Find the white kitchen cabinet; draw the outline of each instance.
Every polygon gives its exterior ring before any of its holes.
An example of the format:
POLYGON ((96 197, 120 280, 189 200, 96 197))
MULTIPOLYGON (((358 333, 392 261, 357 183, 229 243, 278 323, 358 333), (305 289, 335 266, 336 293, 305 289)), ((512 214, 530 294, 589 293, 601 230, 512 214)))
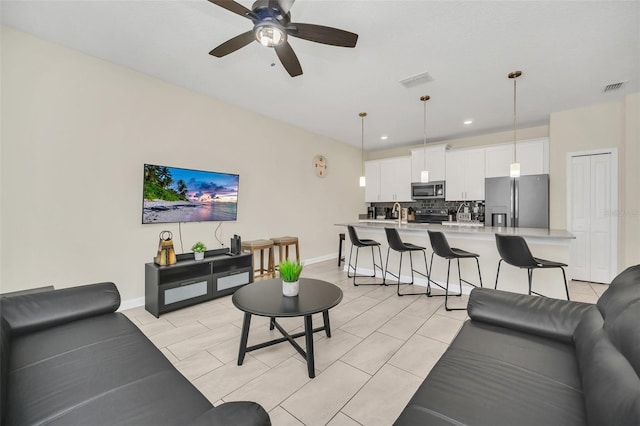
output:
POLYGON ((411 157, 398 157, 379 160, 367 161, 365 164, 365 174, 366 178, 365 197, 365 202, 381 202, 404 201, 411 201, 411 157))
MULTIPOLYGON (((517 142, 516 159, 521 164, 521 175, 547 174, 549 172, 548 163, 548 138, 517 142)), ((496 177, 509 176, 510 169, 510 165, 513 161, 513 143, 509 143, 485 147, 485 165, 486 177, 496 177)))
POLYGON ((475 200, 484 200, 485 158, 485 148, 479 148, 477 149, 463 149, 450 151, 446 152, 446 191, 445 200, 450 201, 475 200))
POLYGON ((548 158, 548 139, 541 139, 519 142, 517 143, 516 154, 516 159, 521 165, 521 175, 547 174, 549 173, 548 158))
POLYGON ((421 182, 421 171, 425 169, 425 152, 426 154, 426 170, 429 171, 429 181, 440 181, 445 180, 445 154, 448 147, 447 145, 439 145, 437 146, 429 146, 426 148, 417 148, 411 150, 411 182, 421 182))
POLYGON ((381 185, 381 161, 378 160, 374 161, 369 161, 365 162, 365 175, 366 179, 365 194, 365 202, 377 202, 381 201, 380 199, 381 185))
POLYGON ((513 161, 513 144, 501 144, 494 146, 489 146, 485 148, 485 177, 488 178, 510 176, 510 165, 513 161))

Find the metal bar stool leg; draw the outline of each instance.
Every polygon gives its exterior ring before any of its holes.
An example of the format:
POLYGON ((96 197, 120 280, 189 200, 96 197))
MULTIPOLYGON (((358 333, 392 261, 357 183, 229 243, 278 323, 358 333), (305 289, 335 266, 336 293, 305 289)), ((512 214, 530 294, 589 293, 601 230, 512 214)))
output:
POLYGON ((462 294, 462 281, 460 267, 459 258, 457 258, 457 265, 459 277, 459 294, 455 296, 461 296, 462 294))
MULTIPOLYGON (((449 308, 448 305, 448 296, 449 290, 448 292, 449 284, 449 274, 451 258, 449 260, 447 278, 447 288, 445 296, 445 310, 447 311, 451 311, 466 310, 466 308, 449 308)), ((457 262, 459 278, 459 282, 460 290, 459 294, 453 295, 457 297, 462 295, 462 281, 469 283, 468 282, 468 281, 461 279, 460 270, 459 258, 456 258, 457 262)))
POLYGON ((451 259, 448 259, 447 277, 445 293, 445 310, 448 311, 449 311, 448 304, 449 284, 450 272, 450 263, 451 259))
MULTIPOLYGON (((402 261, 403 254, 401 251, 400 253, 399 268, 399 272, 397 278, 398 279, 397 284, 397 295, 399 296, 403 296, 401 295, 399 290, 400 288, 400 280, 402 261)), ((388 258, 387 261, 388 263, 388 258)))
POLYGON ((569 292, 567 282, 566 275, 565 271, 563 267, 560 267, 561 271, 562 270, 565 287, 566 295, 567 295, 567 299, 568 301, 570 300, 569 296, 569 292))
POLYGON ((499 273, 500 272, 500 268, 502 260, 501 258, 498 263, 498 266, 497 271, 495 284, 494 289, 497 289, 499 273))
MULTIPOLYGON (((347 277, 350 278, 351 278, 350 273, 350 271, 352 267, 351 261, 352 257, 353 245, 351 245, 349 259, 348 264, 347 277)), ((355 270, 354 273, 355 275, 355 270)))
MULTIPOLYGON (((357 283, 355 278, 361 278, 365 277, 370 278, 375 278, 376 271, 376 267, 382 271, 382 266, 378 266, 375 261, 373 246, 371 246, 373 267, 373 275, 370 276, 366 275, 357 275, 357 268, 359 253, 359 246, 352 245, 350 250, 349 261, 347 276, 349 278, 353 278, 353 286, 370 285, 381 285, 383 284, 373 282, 369 283, 362 283, 364 282, 357 283), (353 265, 351 262, 352 257, 352 253, 354 246, 356 249, 355 263, 353 265), (353 270, 353 275, 349 275, 351 270, 353 270)), ((380 263, 382 263, 381 255, 379 245, 378 247, 380 258, 380 263)))
MULTIPOLYGON (((386 286, 388 285, 386 282, 386 274, 382 267, 382 263, 381 250, 379 245, 378 248, 380 263, 379 269, 380 269, 382 274, 383 282, 382 284, 386 286)), ((374 264, 374 271, 375 273, 375 268, 376 266, 374 262, 374 264)))
POLYGON ((388 271, 388 263, 390 251, 390 248, 388 248, 388 250, 386 260, 385 267, 383 275, 383 281, 387 282, 386 281, 386 275, 388 271))
POLYGON ((479 262, 478 258, 475 258, 477 265, 478 272, 479 274, 479 278, 480 286, 482 289, 483 285, 481 275, 479 264, 479 262))
POLYGON ((427 278, 427 296, 430 297, 431 297, 431 282, 430 273, 432 272, 432 268, 433 258, 435 253, 432 252, 431 258, 430 260, 429 267, 428 271, 429 271, 427 278))

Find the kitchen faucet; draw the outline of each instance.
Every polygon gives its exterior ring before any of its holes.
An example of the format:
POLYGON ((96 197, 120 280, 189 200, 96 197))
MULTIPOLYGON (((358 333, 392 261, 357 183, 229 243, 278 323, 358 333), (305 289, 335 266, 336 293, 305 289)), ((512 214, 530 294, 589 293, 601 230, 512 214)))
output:
POLYGON ((460 222, 467 221, 471 221, 471 214, 469 213, 465 213, 461 214, 460 211, 462 209, 466 206, 469 207, 468 203, 463 201, 460 205, 457 210, 456 217, 456 221, 460 222))
POLYGON ((400 203, 396 202, 393 204, 392 211, 395 211, 397 205, 398 217, 398 223, 399 227, 402 223, 401 219, 402 221, 401 207, 400 203))

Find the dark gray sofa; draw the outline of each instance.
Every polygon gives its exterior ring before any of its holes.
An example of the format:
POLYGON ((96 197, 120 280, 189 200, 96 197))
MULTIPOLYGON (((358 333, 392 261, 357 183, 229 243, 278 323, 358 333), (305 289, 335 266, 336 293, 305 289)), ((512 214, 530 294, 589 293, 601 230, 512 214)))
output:
POLYGON ((0 299, 1 342, 0 353, 1 363, 0 416, 2 425, 124 425, 270 425, 269 415, 258 404, 251 402, 233 402, 214 407, 164 356, 125 315, 115 312, 121 303, 117 287, 111 283, 101 283, 72 288, 6 297, 0 299))
POLYGON ((599 425, 640 425, 640 265, 626 269, 617 277, 595 305, 479 288, 472 291, 468 306, 469 317, 450 346, 421 385, 396 421, 394 425, 599 425))

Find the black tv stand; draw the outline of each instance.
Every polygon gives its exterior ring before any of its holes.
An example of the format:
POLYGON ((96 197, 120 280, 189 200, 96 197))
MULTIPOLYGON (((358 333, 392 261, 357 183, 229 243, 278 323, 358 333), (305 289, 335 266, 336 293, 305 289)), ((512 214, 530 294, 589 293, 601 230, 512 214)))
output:
POLYGON ((178 261, 175 265, 161 266, 151 263, 145 264, 145 309, 158 318, 161 314, 231 294, 240 287, 253 282, 253 269, 252 262, 253 258, 250 253, 242 253, 230 256, 227 249, 206 251, 204 260, 199 261, 193 260, 193 254, 182 254, 177 256, 178 261))

